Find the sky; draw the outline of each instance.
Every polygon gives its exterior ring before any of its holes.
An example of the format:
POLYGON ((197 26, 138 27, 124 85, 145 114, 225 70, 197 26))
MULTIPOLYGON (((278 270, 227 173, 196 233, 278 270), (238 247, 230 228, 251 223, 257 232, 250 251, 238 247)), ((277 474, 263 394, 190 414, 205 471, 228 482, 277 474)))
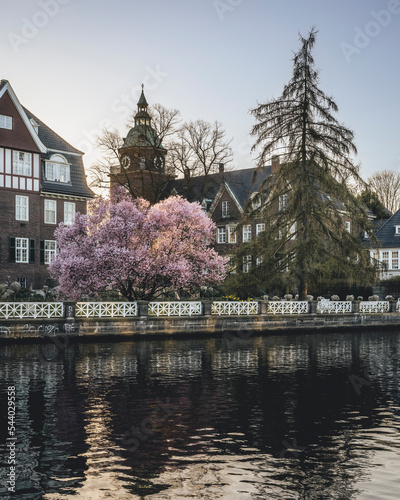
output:
POLYGON ((399 118, 400 114, 399 84, 400 80, 400 0, 191 0, 8 0, 2 0, 0 23, 0 78, 9 81, 21 103, 75 147, 85 152, 84 162, 87 169, 102 153, 96 148, 96 137, 103 128, 118 128, 125 137, 127 120, 135 111, 143 82, 148 104, 160 103, 166 107, 179 109, 183 121, 202 119, 211 122, 220 121, 233 145, 235 169, 253 167, 255 163, 250 151, 254 138, 249 135, 254 122, 249 110, 280 95, 292 74, 292 56, 299 48, 299 33, 306 37, 313 25, 319 30, 313 54, 316 66, 320 71, 320 88, 335 100, 339 108, 336 119, 354 131, 361 176, 365 179, 376 171, 387 169, 400 172, 399 118))

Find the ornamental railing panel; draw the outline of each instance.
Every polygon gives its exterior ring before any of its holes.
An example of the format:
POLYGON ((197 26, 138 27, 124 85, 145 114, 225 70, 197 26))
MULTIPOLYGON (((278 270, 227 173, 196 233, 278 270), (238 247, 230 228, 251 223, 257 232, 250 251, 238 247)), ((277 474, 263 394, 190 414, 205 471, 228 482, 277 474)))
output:
POLYGON ((185 301, 180 302, 148 302, 148 316, 187 316, 202 315, 202 302, 185 301))
POLYGON ((43 319, 50 318, 63 318, 64 314, 63 302, 36 303, 32 302, 21 303, 15 302, 6 302, 4 303, 0 303, 0 319, 23 319, 28 318, 33 319, 38 318, 43 319))
POLYGON ((259 302, 246 302, 224 301, 216 301, 212 303, 211 310, 211 315, 257 315, 259 307, 258 306, 259 302))
POLYGON ((352 313, 352 301, 333 301, 325 300, 317 303, 316 312, 322 314, 331 314, 348 313, 352 313))
POLYGON ((76 302, 76 317, 90 318, 94 317, 99 318, 128 317, 136 317, 138 310, 136 302, 76 302))
POLYGON ((389 301, 361 301, 359 305, 359 312, 362 313, 382 313, 389 312, 390 309, 390 305, 389 301))
POLYGON ((272 301, 267 303, 267 313, 272 314, 283 314, 281 315, 290 314, 305 314, 309 312, 309 301, 272 301))

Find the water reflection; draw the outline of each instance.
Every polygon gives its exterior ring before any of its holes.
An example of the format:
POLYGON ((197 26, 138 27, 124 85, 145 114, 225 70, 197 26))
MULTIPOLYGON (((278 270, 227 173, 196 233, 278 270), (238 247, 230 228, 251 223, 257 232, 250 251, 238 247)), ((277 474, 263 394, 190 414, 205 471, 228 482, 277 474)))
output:
MULTIPOLYGON (((6 408, 7 386, 15 385, 17 394, 18 480, 18 499, 60 500, 74 495, 81 499, 119 498, 124 499, 255 499, 381 499, 399 498, 400 487, 397 472, 400 461, 400 434, 399 365, 400 333, 383 333, 258 337, 230 339, 179 340, 70 345, 52 361, 44 361, 39 346, 6 346, 0 350, 0 406, 6 408)), ((1 411, 0 453, 4 456, 7 433, 6 414, 1 411)), ((5 483, 6 468, 2 468, 0 496, 7 498, 5 483)))

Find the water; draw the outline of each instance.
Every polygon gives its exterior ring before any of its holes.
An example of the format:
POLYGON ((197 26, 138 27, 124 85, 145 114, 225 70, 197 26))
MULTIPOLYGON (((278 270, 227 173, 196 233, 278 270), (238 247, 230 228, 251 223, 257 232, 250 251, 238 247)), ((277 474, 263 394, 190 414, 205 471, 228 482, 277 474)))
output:
POLYGON ((261 337, 253 336, 247 339, 198 339, 67 345, 32 345, 0 346, 0 452, 2 459, 0 498, 59 500, 73 497, 85 500, 112 499, 174 500, 179 499, 336 499, 400 499, 400 356, 400 332, 380 333, 322 334, 261 337), (6 480, 7 394, 7 386, 16 386, 17 469, 16 493, 6 492, 6 480))

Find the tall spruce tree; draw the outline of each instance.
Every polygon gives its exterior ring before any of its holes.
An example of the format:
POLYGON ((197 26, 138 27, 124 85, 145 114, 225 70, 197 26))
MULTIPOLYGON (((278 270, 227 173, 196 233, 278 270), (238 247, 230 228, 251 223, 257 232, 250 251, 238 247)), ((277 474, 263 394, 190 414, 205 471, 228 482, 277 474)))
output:
POLYGON ((338 122, 333 115, 339 110, 333 99, 325 94, 319 87, 319 79, 312 54, 317 32, 313 27, 306 39, 300 36, 301 48, 293 57, 293 75, 280 97, 260 105, 251 111, 257 122, 251 132, 256 138, 253 150, 259 151, 257 172, 262 170, 272 155, 278 155, 281 165, 262 185, 257 196, 258 200, 253 198, 248 210, 250 217, 259 216, 268 221, 266 228, 249 246, 242 249, 239 262, 249 254, 253 256, 252 272, 261 288, 268 288, 268 281, 281 284, 292 290, 297 288, 300 298, 304 298, 309 291, 317 290, 324 282, 333 289, 336 284, 346 282, 350 285, 361 281, 366 282, 374 278, 375 270, 360 237, 366 231, 370 232, 370 225, 365 207, 352 193, 347 186, 350 179, 361 181, 357 167, 352 158, 357 152, 353 132, 338 122))

